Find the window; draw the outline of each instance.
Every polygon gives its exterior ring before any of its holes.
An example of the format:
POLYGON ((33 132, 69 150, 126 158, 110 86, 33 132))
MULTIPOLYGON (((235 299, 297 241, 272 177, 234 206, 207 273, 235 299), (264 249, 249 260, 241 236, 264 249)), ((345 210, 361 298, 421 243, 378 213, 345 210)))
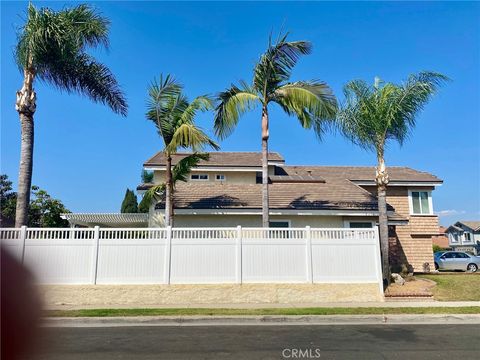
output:
POLYGON ((432 213, 431 195, 429 191, 410 191, 410 210, 411 214, 418 215, 431 215, 432 213))
POLYGON ((269 223, 269 227, 274 228, 288 228, 290 226, 289 221, 270 221, 269 223))
POLYGON ((350 221, 349 224, 349 228, 371 228, 373 227, 373 223, 369 221, 359 222, 361 221, 350 221))
POLYGON ((216 174, 216 180, 219 181, 225 181, 226 179, 225 175, 223 174, 216 174))
POLYGON ((449 237, 452 243, 460 242, 459 241, 459 236, 457 232, 453 232, 455 233, 451 233, 450 232, 449 237))
POLYGON ((192 179, 190 180, 201 181, 208 181, 209 179, 209 178, 208 174, 191 174, 190 178, 192 179))
POLYGON ((269 223, 269 227, 272 228, 279 228, 279 230, 270 230, 269 233, 269 238, 276 239, 286 239, 290 237, 289 231, 287 230, 281 230, 284 228, 289 228, 290 226, 290 221, 286 220, 282 221, 270 221, 269 223))
POLYGON ((458 252, 456 253, 454 253, 454 257, 457 258, 462 259, 466 259, 470 258, 467 254, 458 252))
POLYGON ((466 242, 470 242, 472 240, 471 235, 471 233, 470 232, 466 232, 464 233, 465 239, 466 242))

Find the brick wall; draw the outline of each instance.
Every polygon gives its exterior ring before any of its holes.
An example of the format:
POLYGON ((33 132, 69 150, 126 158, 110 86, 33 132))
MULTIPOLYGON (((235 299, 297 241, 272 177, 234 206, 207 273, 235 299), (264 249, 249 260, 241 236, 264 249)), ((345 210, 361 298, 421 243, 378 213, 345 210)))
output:
MULTIPOLYGON (((396 226, 392 235, 389 240, 390 244, 390 258, 392 264, 407 262, 407 267, 416 272, 422 272, 434 269, 433 261, 432 236, 439 233, 438 217, 436 215, 428 216, 420 216, 410 215, 408 195, 408 187, 391 187, 387 189, 387 201, 395 210, 400 215, 407 218, 409 221, 408 225, 400 226, 396 226)), ((365 189, 376 195, 376 187, 365 187, 365 189)), ((424 190, 433 190, 433 187, 425 187, 424 190)))

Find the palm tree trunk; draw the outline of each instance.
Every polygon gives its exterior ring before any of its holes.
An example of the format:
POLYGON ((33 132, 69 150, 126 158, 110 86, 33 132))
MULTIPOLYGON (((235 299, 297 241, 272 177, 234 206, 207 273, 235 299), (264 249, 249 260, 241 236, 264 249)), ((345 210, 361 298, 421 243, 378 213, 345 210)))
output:
POLYGON ((268 111, 265 105, 262 112, 262 223, 263 227, 269 227, 269 202, 268 179, 268 144, 269 134, 268 111))
POLYGON ((380 243, 382 259, 382 269, 384 285, 385 289, 390 284, 389 249, 388 228, 387 205, 386 196, 389 179, 384 160, 383 155, 379 155, 378 158, 378 165, 376 173, 376 178, 378 197, 379 223, 379 227, 380 243))
POLYGON ((172 188, 172 171, 171 167, 172 163, 172 159, 170 154, 167 154, 166 173, 166 178, 165 182, 166 186, 166 191, 165 214, 165 226, 171 226, 172 224, 172 188))
POLYGON ((15 226, 20 227, 28 224, 28 214, 30 199, 30 194, 32 178, 33 160, 34 134, 34 115, 36 108, 36 94, 33 89, 34 71, 30 69, 24 69, 24 80, 22 88, 16 93, 16 109, 19 114, 21 129, 21 147, 18 184, 18 190, 16 208, 16 215, 15 226))

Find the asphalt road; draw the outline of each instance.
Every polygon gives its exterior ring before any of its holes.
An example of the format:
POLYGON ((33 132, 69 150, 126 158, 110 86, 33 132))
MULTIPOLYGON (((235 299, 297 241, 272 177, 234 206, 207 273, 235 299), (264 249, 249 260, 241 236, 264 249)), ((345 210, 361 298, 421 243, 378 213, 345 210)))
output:
POLYGON ((353 359, 400 359, 405 360, 426 359, 480 359, 480 325, 330 325, 305 326, 301 325, 283 326, 164 326, 73 328, 44 328, 42 335, 38 338, 40 345, 37 355, 31 359, 66 360, 80 359, 97 360, 124 359, 132 360, 159 359, 353 359))

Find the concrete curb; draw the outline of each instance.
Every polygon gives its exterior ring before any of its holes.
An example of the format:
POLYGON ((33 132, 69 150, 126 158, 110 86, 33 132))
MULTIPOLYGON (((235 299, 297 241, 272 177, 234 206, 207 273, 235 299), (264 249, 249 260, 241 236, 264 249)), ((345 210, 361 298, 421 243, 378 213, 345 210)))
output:
POLYGON ((272 315, 264 316, 150 316, 128 317, 88 317, 66 318, 45 318, 42 326, 49 327, 114 327, 137 326, 224 326, 247 325, 326 325, 375 325, 388 324, 392 325, 409 324, 480 324, 480 314, 431 314, 427 315, 400 314, 396 315, 319 315, 297 316, 276 316, 272 315))

